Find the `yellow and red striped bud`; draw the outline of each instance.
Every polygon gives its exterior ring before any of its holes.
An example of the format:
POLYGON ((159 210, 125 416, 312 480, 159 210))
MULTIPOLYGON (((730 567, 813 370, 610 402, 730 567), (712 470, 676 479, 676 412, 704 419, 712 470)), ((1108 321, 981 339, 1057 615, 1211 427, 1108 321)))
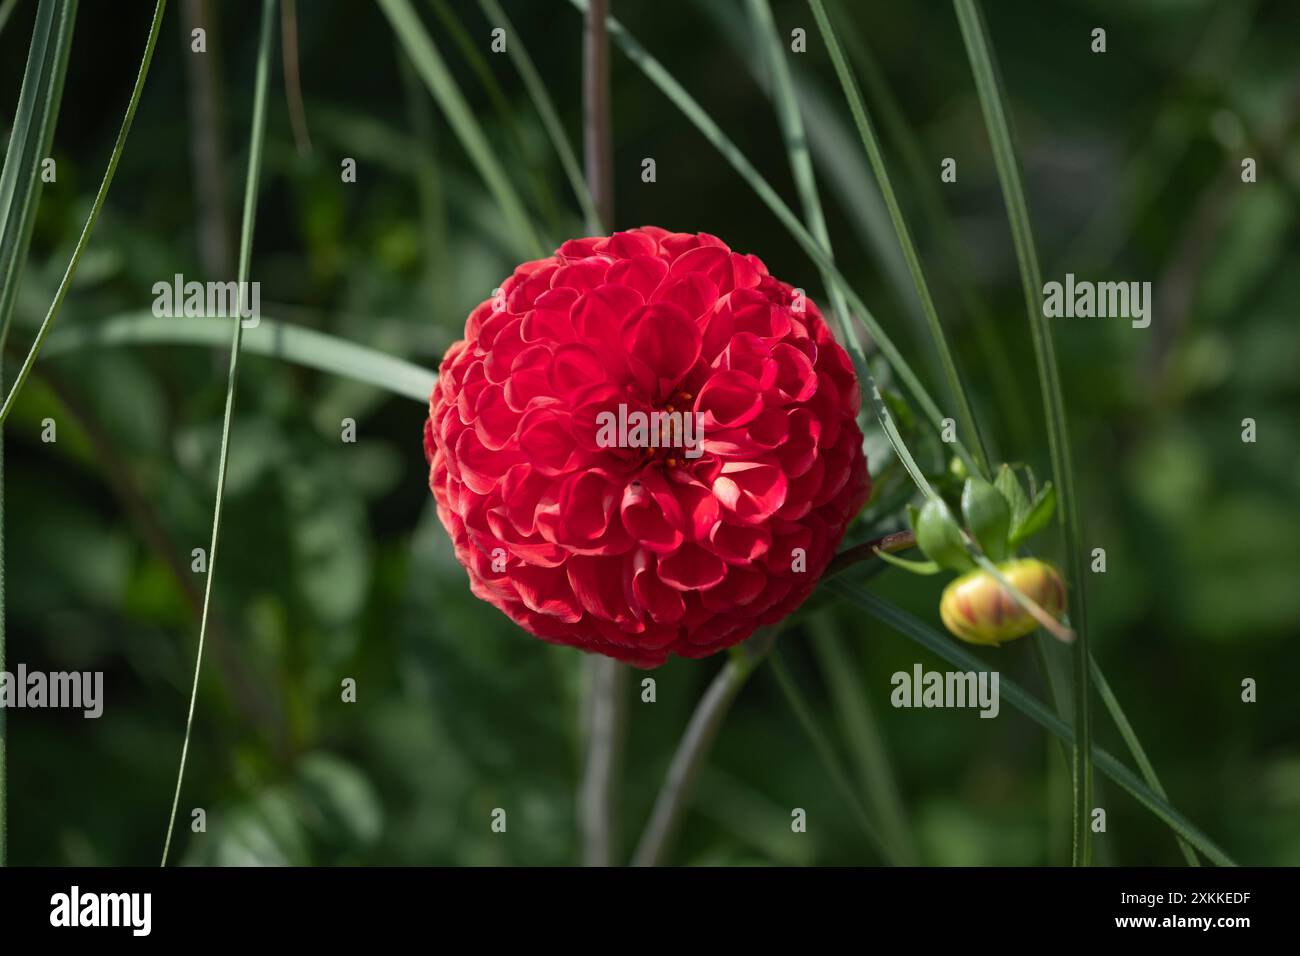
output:
MULTIPOLYGON (((986 571, 977 569, 954 580, 944 590, 940 605, 940 616, 951 634, 970 643, 994 646, 1031 633, 1039 624, 994 577, 986 571)), ((1035 559, 1017 559, 1000 564, 997 568, 1009 582, 1054 618, 1059 618, 1066 605, 1065 587, 1061 575, 1051 564, 1035 559)))

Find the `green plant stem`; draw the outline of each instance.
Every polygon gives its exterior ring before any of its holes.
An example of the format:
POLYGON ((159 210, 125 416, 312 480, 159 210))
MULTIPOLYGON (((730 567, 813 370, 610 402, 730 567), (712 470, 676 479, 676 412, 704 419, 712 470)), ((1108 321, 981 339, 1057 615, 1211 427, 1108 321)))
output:
MULTIPOLYGON (((874 101, 884 132, 899 154, 907 173, 909 184, 918 200, 921 215, 938 243, 939 250, 963 310, 972 321, 982 356, 987 364, 985 379, 991 382, 997 397, 1001 421, 1007 424, 1022 454, 1030 447, 1032 430, 1024 402, 1020 400, 1012 364, 990 310, 975 292, 976 282, 969 254, 946 213, 930 160, 924 156, 916 135, 907 124, 899 104, 862 33, 850 30, 839 30, 849 58, 862 75, 867 97, 874 101)), ((836 9, 833 5, 828 11, 834 24, 836 9)))
MULTIPOLYGON (((193 678, 175 791, 160 865, 166 867, 185 773, 202 665, 204 645, 210 615, 212 587, 216 572, 221 522, 243 325, 240 315, 243 304, 234 317, 225 404, 207 572, 193 678)), ((275 0, 264 0, 261 18, 251 127, 248 170, 246 178, 238 273, 238 280, 242 298, 248 282, 260 174, 265 134, 268 79, 275 20, 275 0)))
POLYGON ((852 547, 838 553, 823 572, 823 579, 836 575, 856 564, 876 558, 877 551, 892 553, 909 549, 916 546, 915 536, 911 529, 892 533, 852 547))
MULTIPOLYGON (((6 342, 29 247, 41 188, 40 167, 50 150, 67 68, 77 4, 74 0, 42 0, 38 10, 14 119, 0 177, 0 355, 6 342)), ((4 464, 3 445, 3 424, 0 420, 0 672, 5 666, 4 464)), ((6 711, 0 707, 0 867, 7 863, 7 784, 6 711)), ((0 8, 0 28, 12 12, 12 3, 0 8)), ((0 392, 4 386, 3 366, 0 362, 0 392)))
POLYGON ((670 851, 694 785, 726 716, 740 691, 771 648, 778 631, 773 627, 762 630, 731 650, 727 662, 715 677, 694 711, 686 730, 678 744, 651 814, 633 858, 633 866, 656 866, 664 862, 670 851))
MULTIPOLYGON (((617 856, 617 818, 618 788, 627 723, 626 666, 611 658, 596 655, 588 660, 587 697, 584 708, 586 750, 579 799, 579 811, 583 840, 583 863, 590 866, 610 866, 617 856)), ((587 183, 597 215, 598 231, 605 232, 613 228, 612 136, 609 97, 609 64, 607 24, 608 0, 593 0, 584 22, 583 92, 584 108, 584 144, 587 183)))
POLYGON ((821 32, 842 87, 892 222, 946 378, 951 399, 955 402, 963 427, 972 439, 971 446, 980 472, 986 477, 990 477, 990 468, 977 420, 966 389, 956 365, 945 331, 941 323, 913 240, 891 182, 880 145, 874 131, 856 80, 848 64, 821 0, 809 0, 810 7, 821 32))
POLYGON ((1090 647, 1087 624, 1084 569, 1079 518, 1064 402, 1050 324, 1040 305, 1041 273, 1002 89, 981 13, 974 0, 953 0, 993 150, 1018 259, 1048 431, 1050 455, 1060 503, 1058 514, 1066 550, 1071 624, 1078 637, 1074 646, 1073 703, 1077 740, 1072 760, 1074 864, 1087 866, 1091 859, 1090 817, 1093 806, 1090 681, 1090 647))
MULTIPOLYGON (((990 671, 989 665, 980 658, 897 607, 843 578, 826 582, 829 589, 958 668, 979 672, 990 671)), ((1093 745, 1091 754, 1096 766, 1207 858, 1218 865, 1235 866, 1234 861, 1213 841, 1111 754, 1093 745)), ((1003 673, 1000 680, 1000 692, 1007 702, 1071 747, 1077 743, 1073 727, 1003 673)))

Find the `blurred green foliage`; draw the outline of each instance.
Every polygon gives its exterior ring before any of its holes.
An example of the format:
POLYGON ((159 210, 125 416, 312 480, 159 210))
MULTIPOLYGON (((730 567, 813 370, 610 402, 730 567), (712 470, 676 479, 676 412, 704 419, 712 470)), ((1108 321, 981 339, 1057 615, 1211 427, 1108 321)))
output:
MULTIPOLYGON (((1107 573, 1091 577, 1094 649, 1177 806, 1243 863, 1300 863, 1300 463, 1300 259, 1300 9, 1287 2, 985 2, 1013 109, 1045 276, 1154 281, 1157 313, 1150 330, 1110 320, 1062 319, 1057 329, 1087 542, 1107 550, 1107 573), (1108 29, 1108 53, 1088 52, 1092 27, 1108 29), (1258 159, 1259 182, 1240 183, 1241 157, 1258 159), (1242 678, 1259 681, 1259 703, 1240 702, 1242 678), (1244 417, 1258 422, 1257 443, 1241 443, 1244 417)), ((181 860, 215 864, 574 863, 581 655, 532 640, 470 594, 427 494, 420 405, 251 355, 240 380, 211 636, 178 826, 181 860), (492 808, 509 810, 508 835, 490 832, 492 808), (358 442, 339 442, 341 418, 358 421, 358 442), (342 678, 357 680, 357 703, 340 701, 342 678), (207 833, 190 832, 194 807, 207 811, 207 833)), ((156 346, 88 351, 41 362, 6 431, 9 660, 40 669, 104 669, 108 702, 97 722, 64 712, 9 712, 12 863, 147 864, 159 856, 180 745, 197 631, 190 549, 207 546, 225 377, 221 353, 156 346), (40 441, 43 418, 57 420, 58 442, 40 441)), ((312 152, 296 149, 277 76, 252 269, 267 313, 435 366, 467 315, 513 267, 513 238, 450 130, 405 68, 385 17, 363 4, 299 4, 301 73, 312 152), (341 158, 357 159, 357 183, 340 183, 341 158)), ((862 616, 833 607, 812 642, 807 615, 780 640, 783 656, 864 792, 886 767, 902 807, 891 835, 929 864, 1035 864, 1068 861, 1068 781, 1059 748, 1020 715, 889 708, 890 674, 940 662, 862 616), (845 707, 845 674, 861 693, 845 707)), ((957 158, 959 178, 938 193, 967 263, 956 263, 921 213, 896 140, 884 142, 959 360, 999 457, 1047 470, 1047 450, 1012 245, 956 22, 947 3, 840 6, 837 18, 874 56, 936 184, 941 157, 957 158), (1013 378, 994 378, 960 295, 965 274, 993 320, 1013 378)), ((59 323, 89 324, 148 307, 155 281, 212 275, 198 236, 230 226, 244 168, 255 39, 242 10, 210 3, 208 70, 218 100, 222 217, 199 204, 194 62, 176 3, 112 192, 59 323)), ((744 690, 719 739, 674 859, 713 864, 878 862, 766 669, 744 690), (808 834, 790 833, 790 808, 808 810, 808 834)), ((613 69, 617 223, 713 232, 795 284, 818 289, 816 271, 725 163, 617 54, 613 69), (642 157, 657 158, 658 183, 640 182, 642 157)), ((54 150, 59 178, 45 187, 12 341, 24 349, 64 268, 125 105, 151 4, 82 4, 54 150)), ((940 380, 868 171, 805 5, 776 2, 778 28, 809 30, 809 53, 792 57, 797 80, 820 105, 809 132, 836 147, 816 155, 839 264, 933 384, 940 380)), ((615 3, 618 16, 713 115, 777 188, 794 195, 773 110, 753 75, 739 5, 703 0, 675 6, 615 3)), ((582 232, 576 203, 513 66, 488 52, 490 26, 475 4, 459 0, 419 10, 544 235, 553 241, 582 232), (469 60, 446 25, 449 10, 485 62, 469 60)), ((621 817, 630 849, 692 707, 720 662, 673 662, 656 673, 657 703, 632 702, 621 817)), ((580 17, 567 7, 511 2, 506 6, 576 142, 580 134, 580 17)), ((1099 777, 1109 830, 1097 842, 1101 863, 1178 863, 1172 835, 1099 777)), ((899 528, 909 485, 874 427, 867 440, 878 490, 852 540, 899 528)), ((21 2, 0 36, 0 123, 12 117, 36 4, 21 2)), ((887 569, 871 586, 936 626, 939 584, 887 569)), ((986 654, 1010 677, 1045 692, 1026 641, 986 654)), ((945 470, 943 449, 901 405, 895 411, 927 468, 945 470)), ((1098 741, 1118 755, 1124 746, 1098 707, 1098 741)))

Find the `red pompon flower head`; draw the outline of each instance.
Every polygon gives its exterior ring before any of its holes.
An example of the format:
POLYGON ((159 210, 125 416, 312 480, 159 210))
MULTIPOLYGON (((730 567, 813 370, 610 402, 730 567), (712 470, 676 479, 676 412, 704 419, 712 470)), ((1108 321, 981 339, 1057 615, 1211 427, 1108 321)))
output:
POLYGON ((861 400, 854 368, 811 300, 770 275, 758 257, 736 253, 716 237, 646 227, 603 237, 570 240, 545 259, 525 263, 468 316, 463 339, 448 348, 431 398, 424 441, 438 514, 469 577, 471 590, 542 640, 600 653, 640 667, 658 667, 672 654, 698 659, 738 643, 793 611, 811 591, 871 488, 856 419, 861 400))

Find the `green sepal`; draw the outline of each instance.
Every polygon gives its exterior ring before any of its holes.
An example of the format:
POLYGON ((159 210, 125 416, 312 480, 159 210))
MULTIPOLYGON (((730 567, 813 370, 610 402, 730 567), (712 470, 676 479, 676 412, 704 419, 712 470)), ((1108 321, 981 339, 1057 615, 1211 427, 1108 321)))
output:
POLYGON ((961 498, 961 508, 968 529, 986 556, 995 563, 1003 561, 1009 552, 1008 535, 1011 525, 1011 509, 1005 498, 993 485, 981 478, 974 476, 966 479, 961 498))
POLYGON ((1010 507, 1012 528, 1018 527, 1028 513, 1031 507, 1031 502, 1010 465, 1004 463, 1000 467, 994 482, 995 486, 1010 507))
POLYGON ((1013 547, 1043 528, 1051 518, 1054 512, 1056 500, 1056 493, 1052 483, 1048 480, 1040 491, 1023 519, 1013 524, 1009 537, 1010 542, 1013 547))
POLYGON ((942 567, 964 573, 975 566, 966 550, 961 531, 945 502, 937 497, 932 497, 925 504, 915 522, 915 532, 918 546, 927 557, 942 567))

